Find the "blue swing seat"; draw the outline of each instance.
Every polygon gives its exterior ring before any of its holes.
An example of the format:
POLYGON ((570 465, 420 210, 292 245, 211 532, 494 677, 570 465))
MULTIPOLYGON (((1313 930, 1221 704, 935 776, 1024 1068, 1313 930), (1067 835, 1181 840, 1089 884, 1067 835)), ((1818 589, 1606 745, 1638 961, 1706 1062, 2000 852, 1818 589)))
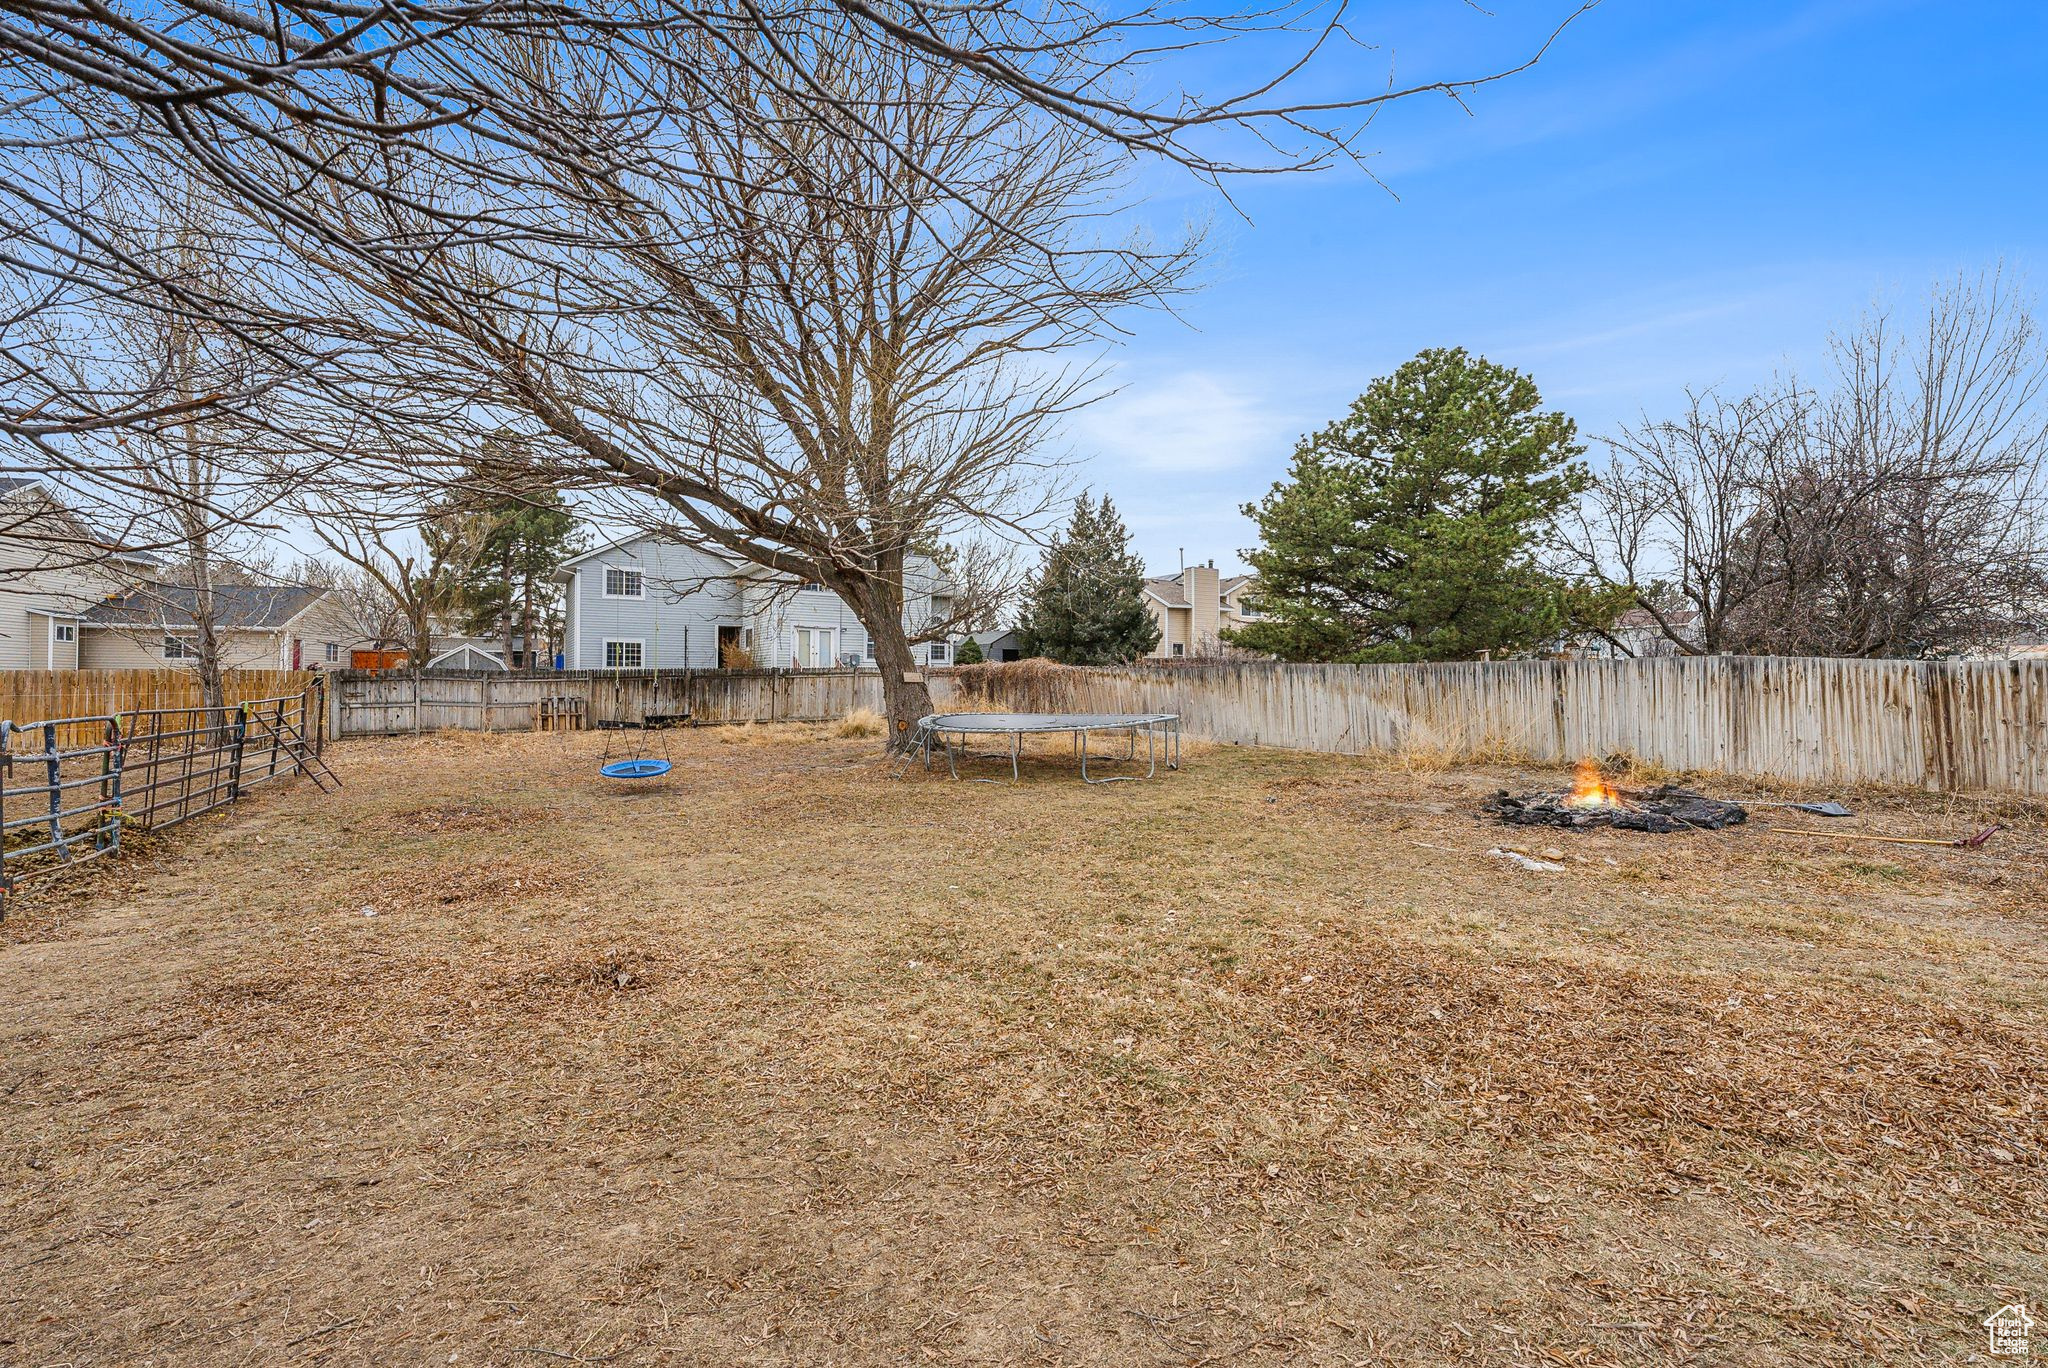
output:
POLYGON ((621 760, 602 765, 600 772, 604 777, 616 779, 641 779, 657 777, 669 773, 672 767, 670 760, 655 758, 635 758, 621 760))

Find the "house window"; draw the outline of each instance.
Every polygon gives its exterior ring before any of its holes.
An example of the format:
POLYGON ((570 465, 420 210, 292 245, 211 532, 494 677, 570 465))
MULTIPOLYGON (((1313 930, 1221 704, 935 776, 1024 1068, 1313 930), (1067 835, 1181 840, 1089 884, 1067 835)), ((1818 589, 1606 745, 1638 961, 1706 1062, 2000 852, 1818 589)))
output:
POLYGON ((1185 644, 1177 642, 1172 644, 1171 649, 1171 655, 1175 657, 1181 657, 1185 655, 1186 651, 1185 644))
POLYGON ((61 643, 75 642, 77 629, 76 624, 70 623, 56 623, 54 627, 54 640, 61 643))
POLYGON ((929 660, 935 664, 944 664, 949 660, 950 648, 948 643, 940 641, 933 641, 929 647, 929 660))
POLYGON ((829 668, 834 664, 836 631, 832 628, 818 627, 796 627, 793 634, 792 663, 796 669, 818 669, 829 668))
POLYGON ((605 669, 637 669, 642 667, 644 656, 644 643, 636 640, 607 640, 604 644, 605 669))
POLYGON ((814 581, 805 581, 799 585, 799 592, 825 592, 825 588, 821 583, 814 581))
POLYGON ((163 657, 167 660, 189 659, 197 657, 197 653, 190 644, 177 637, 166 635, 163 641, 163 657))
POLYGON ((607 565, 605 569, 604 598, 644 599, 644 573, 639 569, 607 565))
POLYGON ((338 663, 340 658, 340 649, 337 643, 324 643, 324 660, 329 663, 338 663))

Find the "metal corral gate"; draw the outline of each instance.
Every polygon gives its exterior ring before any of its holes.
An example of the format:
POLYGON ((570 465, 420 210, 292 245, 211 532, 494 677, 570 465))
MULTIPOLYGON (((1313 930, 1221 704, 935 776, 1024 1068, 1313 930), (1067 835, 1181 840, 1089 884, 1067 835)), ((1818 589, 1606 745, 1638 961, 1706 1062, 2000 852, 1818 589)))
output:
POLYGON ((0 914, 4 914, 4 895, 22 880, 118 852, 124 828, 157 831, 227 805, 264 783, 296 773, 310 774, 325 792, 341 783, 323 761, 325 692, 317 678, 303 693, 238 703, 224 708, 190 707, 134 710, 114 715, 0 723, 0 914))

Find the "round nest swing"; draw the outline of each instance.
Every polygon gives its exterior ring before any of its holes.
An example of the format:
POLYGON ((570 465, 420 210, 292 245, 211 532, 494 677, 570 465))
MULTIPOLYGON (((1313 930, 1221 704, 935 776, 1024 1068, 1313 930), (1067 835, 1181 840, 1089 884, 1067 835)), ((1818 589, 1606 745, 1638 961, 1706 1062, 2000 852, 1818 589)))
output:
POLYGON ((643 779, 657 777, 669 773, 672 767, 671 762, 663 758, 629 758, 602 764, 599 771, 602 776, 614 779, 643 779))

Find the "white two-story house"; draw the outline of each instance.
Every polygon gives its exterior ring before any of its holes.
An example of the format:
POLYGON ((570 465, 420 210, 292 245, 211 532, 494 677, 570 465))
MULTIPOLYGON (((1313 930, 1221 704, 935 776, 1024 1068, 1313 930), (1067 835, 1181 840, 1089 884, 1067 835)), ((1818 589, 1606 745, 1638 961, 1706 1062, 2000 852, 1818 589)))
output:
MULTIPOLYGON (((612 542, 570 559, 556 577, 565 593, 564 667, 571 669, 718 668, 740 651, 760 669, 873 668, 872 644, 850 605, 818 585, 798 587, 760 567, 647 533, 612 542)), ((950 591, 929 559, 911 558, 904 624, 913 634, 951 616, 950 591)), ((946 642, 917 643, 912 650, 921 666, 951 663, 946 642)))

